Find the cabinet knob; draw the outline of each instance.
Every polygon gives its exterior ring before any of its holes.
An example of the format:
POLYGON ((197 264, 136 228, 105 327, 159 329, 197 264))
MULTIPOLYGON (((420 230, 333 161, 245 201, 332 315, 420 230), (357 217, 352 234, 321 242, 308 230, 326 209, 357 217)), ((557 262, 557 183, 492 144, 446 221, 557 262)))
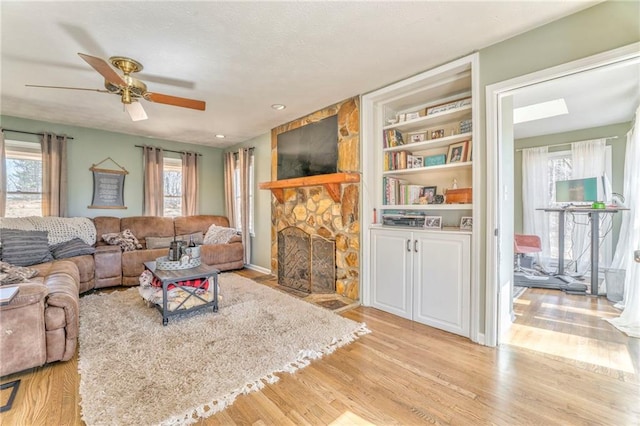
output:
POLYGON ((416 252, 418 252, 418 241, 416 240, 414 240, 414 252, 418 253, 416 252))

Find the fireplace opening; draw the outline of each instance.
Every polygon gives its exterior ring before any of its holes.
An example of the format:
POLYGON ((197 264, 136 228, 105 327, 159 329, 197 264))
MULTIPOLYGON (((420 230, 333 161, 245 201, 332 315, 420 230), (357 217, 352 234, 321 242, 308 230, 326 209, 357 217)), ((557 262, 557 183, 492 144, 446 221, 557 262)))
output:
POLYGON ((297 290, 309 293, 334 293, 336 288, 335 240, 326 239, 317 235, 311 235, 296 227, 288 227, 278 232, 278 281, 280 285, 297 290))

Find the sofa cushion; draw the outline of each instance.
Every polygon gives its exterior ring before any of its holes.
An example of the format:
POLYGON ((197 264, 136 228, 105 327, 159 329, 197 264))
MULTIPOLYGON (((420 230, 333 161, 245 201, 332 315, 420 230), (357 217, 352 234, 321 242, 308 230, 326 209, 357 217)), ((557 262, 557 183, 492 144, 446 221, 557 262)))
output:
POLYGON ((85 243, 82 239, 78 238, 71 239, 72 240, 55 245, 50 248, 52 254, 55 259, 59 259, 95 253, 95 248, 85 243))
POLYGON ((8 263, 4 262, 0 262, 0 285, 12 284, 25 281, 37 275, 38 271, 35 269, 19 266, 12 265, 8 263))
MULTIPOLYGON (((173 237, 146 237, 146 248, 149 249, 164 248, 168 248, 170 244, 174 239, 173 237)), ((198 232, 190 234, 179 235, 175 237, 176 241, 182 241, 189 242, 191 236, 193 239, 194 243, 199 245, 203 243, 203 239, 204 237, 202 232, 198 232)))
POLYGON ((26 266, 51 261, 53 258, 49 250, 48 239, 48 231, 32 231, 9 229, 3 229, 0 233, 0 239, 2 246, 2 261, 19 266, 26 266))
POLYGON ((128 229, 126 229, 121 232, 117 233, 106 234, 102 235, 104 241, 111 245, 118 245, 124 251, 133 251, 137 249, 142 249, 142 245, 140 244, 138 240, 133 233, 128 229))
POLYGON ((224 227, 217 226, 214 224, 209 227, 209 228, 204 238, 204 244, 226 244, 234 237, 238 234, 236 229, 224 227))

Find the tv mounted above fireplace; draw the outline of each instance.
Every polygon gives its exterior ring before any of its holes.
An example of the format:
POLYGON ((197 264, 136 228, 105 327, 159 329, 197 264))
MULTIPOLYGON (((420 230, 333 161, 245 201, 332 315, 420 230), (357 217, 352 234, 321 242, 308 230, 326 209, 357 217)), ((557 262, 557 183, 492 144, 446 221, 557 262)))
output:
POLYGON ((338 147, 338 135, 337 114, 315 122, 277 135, 277 176, 278 180, 337 173, 338 147))

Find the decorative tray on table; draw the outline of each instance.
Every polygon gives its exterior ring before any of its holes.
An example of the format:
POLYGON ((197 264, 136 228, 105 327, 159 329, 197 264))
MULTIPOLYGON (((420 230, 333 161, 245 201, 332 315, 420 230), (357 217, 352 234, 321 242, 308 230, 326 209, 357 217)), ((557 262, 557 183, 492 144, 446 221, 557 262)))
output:
POLYGON ((201 265, 201 257, 195 257, 183 256, 182 260, 174 261, 170 261, 167 256, 163 256, 156 259, 156 269, 163 270, 179 270, 193 268, 201 265))

